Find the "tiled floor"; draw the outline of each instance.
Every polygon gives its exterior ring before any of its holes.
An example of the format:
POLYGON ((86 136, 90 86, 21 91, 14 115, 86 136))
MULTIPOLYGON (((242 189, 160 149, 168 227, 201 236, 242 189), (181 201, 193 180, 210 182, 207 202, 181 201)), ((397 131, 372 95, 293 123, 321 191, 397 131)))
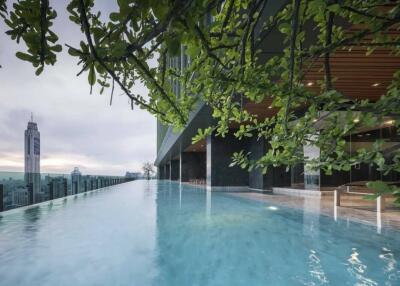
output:
POLYGON ((231 195, 243 197, 256 200, 261 200, 278 205, 301 209, 308 212, 318 213, 331 216, 335 219, 339 218, 343 219, 347 219, 376 226, 378 233, 382 227, 389 227, 400 230, 400 208, 393 207, 392 201, 388 200, 387 206, 385 212, 380 213, 376 212, 376 208, 375 201, 367 201, 360 196, 358 197, 342 197, 340 207, 334 207, 334 196, 310 197, 305 197, 271 194, 247 192, 242 192, 238 193, 231 193, 231 195))

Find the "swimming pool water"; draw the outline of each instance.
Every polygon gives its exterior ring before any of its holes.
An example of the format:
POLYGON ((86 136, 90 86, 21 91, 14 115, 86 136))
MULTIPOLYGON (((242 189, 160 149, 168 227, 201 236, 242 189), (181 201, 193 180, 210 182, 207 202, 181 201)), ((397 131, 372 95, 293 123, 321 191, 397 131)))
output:
POLYGON ((0 285, 155 285, 370 285, 400 285, 400 233, 386 228, 379 234, 370 226, 339 220, 277 205, 238 198, 225 193, 211 193, 199 188, 163 181, 136 181, 107 188, 84 195, 62 199, 25 209, 16 210, 0 215, 0 285))

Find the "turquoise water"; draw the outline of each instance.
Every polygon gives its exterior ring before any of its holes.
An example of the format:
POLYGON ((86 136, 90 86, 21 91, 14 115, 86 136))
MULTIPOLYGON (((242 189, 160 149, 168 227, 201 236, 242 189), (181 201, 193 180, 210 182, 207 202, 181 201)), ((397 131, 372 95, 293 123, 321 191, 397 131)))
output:
POLYGON ((137 181, 111 187, 66 200, 62 199, 27 209, 15 210, 0 216, 0 285, 155 285, 366 285, 400 285, 400 233, 385 228, 379 235, 374 227, 343 221, 335 221, 331 218, 266 203, 237 198, 225 193, 211 193, 195 187, 181 186, 177 183, 137 181))

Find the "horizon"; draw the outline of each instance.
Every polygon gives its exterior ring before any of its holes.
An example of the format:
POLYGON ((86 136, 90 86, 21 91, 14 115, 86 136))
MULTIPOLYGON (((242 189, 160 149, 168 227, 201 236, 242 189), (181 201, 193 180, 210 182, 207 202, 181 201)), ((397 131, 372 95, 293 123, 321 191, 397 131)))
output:
MULTIPOLYGON (((135 106, 132 112, 128 98, 117 88, 115 89, 112 106, 110 106, 110 90, 105 90, 101 96, 96 85, 90 95, 90 87, 87 82, 87 74, 83 73, 80 77, 76 76, 81 67, 69 56, 65 47, 65 43, 77 45, 83 37, 78 26, 71 22, 65 13, 60 13, 54 24, 54 29, 60 36, 59 43, 63 45, 63 51, 58 56, 58 61, 55 66, 47 66, 40 76, 36 76, 34 68, 28 63, 17 59, 14 52, 26 50, 24 44, 16 45, 4 32, 8 29, 3 22, 0 26, 0 40, 3 44, 0 48, 0 73, 5 83, 0 88, 0 97, 2 101, 0 108, 0 165, 0 171, 24 172, 24 132, 32 112, 41 136, 41 173, 69 173, 78 166, 82 173, 101 175, 124 175, 126 171, 141 172, 142 164, 146 162, 153 162, 156 154, 156 118, 135 106)), ((103 11, 112 12, 115 3, 95 3, 103 11)), ((148 91, 143 85, 139 84, 133 88, 134 92, 146 96, 148 91)), ((68 1, 63 0, 54 4, 56 10, 63 11, 68 1)))

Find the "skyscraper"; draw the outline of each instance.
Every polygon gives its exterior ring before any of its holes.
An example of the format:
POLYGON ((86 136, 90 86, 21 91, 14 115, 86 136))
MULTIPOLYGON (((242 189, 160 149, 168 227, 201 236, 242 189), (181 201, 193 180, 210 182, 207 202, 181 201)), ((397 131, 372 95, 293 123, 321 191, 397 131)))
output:
POLYGON ((71 181, 72 187, 71 185, 72 194, 78 194, 80 190, 81 180, 81 172, 80 172, 78 167, 75 167, 71 174, 71 181))
POLYGON ((29 197, 29 203, 37 203, 37 196, 40 191, 41 186, 40 185, 40 133, 38 130, 37 123, 33 122, 33 116, 31 116, 31 119, 28 123, 27 128, 25 131, 25 180, 28 187, 29 197))

